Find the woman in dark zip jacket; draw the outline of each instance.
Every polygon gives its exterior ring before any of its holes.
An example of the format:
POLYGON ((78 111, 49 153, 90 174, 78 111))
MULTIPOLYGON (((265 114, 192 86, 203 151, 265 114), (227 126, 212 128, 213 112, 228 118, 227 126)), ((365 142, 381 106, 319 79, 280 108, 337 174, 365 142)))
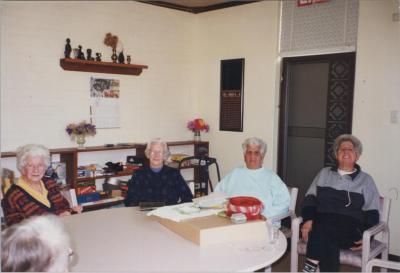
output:
POLYGON ((300 232, 304 241, 308 241, 304 271, 313 273, 319 267, 321 272, 338 272, 340 263, 339 259, 340 249, 360 250, 362 246, 362 232, 379 222, 379 193, 372 177, 361 170, 360 166, 356 164, 362 152, 362 144, 355 136, 346 134, 338 137, 335 141, 333 147, 334 154, 337 160, 337 166, 323 168, 317 175, 307 192, 301 207, 301 212, 304 222, 300 232))

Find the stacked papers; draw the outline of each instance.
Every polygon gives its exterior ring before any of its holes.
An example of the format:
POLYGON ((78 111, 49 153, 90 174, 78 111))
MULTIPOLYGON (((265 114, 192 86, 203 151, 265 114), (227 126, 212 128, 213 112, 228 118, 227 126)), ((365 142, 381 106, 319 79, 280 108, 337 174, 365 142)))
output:
POLYGON ((160 207, 146 214, 149 216, 153 215, 162 218, 168 219, 173 221, 178 222, 199 217, 203 217, 217 214, 224 209, 202 209, 198 207, 192 202, 186 203, 176 205, 160 207))
POLYGON ((212 192, 212 193, 206 196, 201 197, 193 199, 194 205, 200 208, 208 208, 221 209, 225 208, 226 203, 228 198, 225 193, 221 192, 212 192))

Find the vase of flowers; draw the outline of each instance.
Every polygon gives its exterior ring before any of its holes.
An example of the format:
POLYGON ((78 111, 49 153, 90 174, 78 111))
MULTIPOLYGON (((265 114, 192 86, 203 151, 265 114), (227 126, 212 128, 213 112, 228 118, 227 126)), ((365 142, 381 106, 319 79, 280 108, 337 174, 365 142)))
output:
POLYGON ((208 132, 210 128, 208 124, 206 124, 204 120, 199 118, 192 120, 187 123, 187 128, 190 130, 194 133, 194 141, 198 142, 201 141, 201 133, 199 132, 203 131, 208 132))
POLYGON ((72 123, 67 125, 66 130, 66 131, 73 141, 76 137, 76 141, 78 145, 79 150, 80 149, 84 148, 85 140, 86 136, 94 136, 96 133, 96 129, 95 125, 85 122, 87 121, 83 121, 77 124, 72 123))

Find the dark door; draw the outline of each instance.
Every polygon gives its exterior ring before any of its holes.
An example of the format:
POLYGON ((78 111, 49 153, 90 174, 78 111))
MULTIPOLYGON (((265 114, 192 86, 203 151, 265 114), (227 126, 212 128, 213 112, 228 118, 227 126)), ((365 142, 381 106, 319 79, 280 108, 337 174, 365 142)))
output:
POLYGON ((345 133, 351 133, 354 80, 355 53, 334 54, 300 57, 283 58, 282 81, 280 95, 279 140, 278 163, 278 173, 288 186, 299 188, 299 192, 297 204, 300 204, 309 186, 320 169, 325 166, 334 165, 335 161, 332 152, 332 145, 335 138, 339 135, 345 133))

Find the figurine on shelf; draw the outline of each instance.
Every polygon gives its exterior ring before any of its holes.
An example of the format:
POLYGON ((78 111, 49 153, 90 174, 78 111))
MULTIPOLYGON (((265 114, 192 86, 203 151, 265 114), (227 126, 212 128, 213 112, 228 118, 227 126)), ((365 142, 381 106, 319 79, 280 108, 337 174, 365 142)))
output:
POLYGON ((91 55, 92 53, 92 49, 88 48, 87 51, 87 60, 90 61, 94 61, 94 59, 91 55))
POLYGON ((122 50, 119 54, 118 58, 118 62, 121 64, 124 64, 125 62, 125 58, 122 50))
POLYGON ((127 63, 130 64, 131 62, 131 56, 129 55, 127 55, 127 63))
POLYGON ((66 42, 64 54, 65 58, 68 58, 69 60, 70 56, 72 49, 70 43, 70 39, 68 38, 67 37, 66 42))
POLYGON ((113 63, 117 63, 118 55, 117 57, 116 51, 117 50, 113 49, 113 53, 111 57, 111 58, 113 62, 113 63))
POLYGON ((76 59, 78 59, 79 53, 79 49, 78 48, 74 48, 73 51, 75 60, 76 59))
POLYGON ((102 57, 101 53, 97 52, 96 55, 96 61, 101 62, 101 55, 102 57))
POLYGON ((82 46, 80 44, 78 47, 78 59, 83 60, 85 60, 85 58, 84 54, 82 50, 82 46))

